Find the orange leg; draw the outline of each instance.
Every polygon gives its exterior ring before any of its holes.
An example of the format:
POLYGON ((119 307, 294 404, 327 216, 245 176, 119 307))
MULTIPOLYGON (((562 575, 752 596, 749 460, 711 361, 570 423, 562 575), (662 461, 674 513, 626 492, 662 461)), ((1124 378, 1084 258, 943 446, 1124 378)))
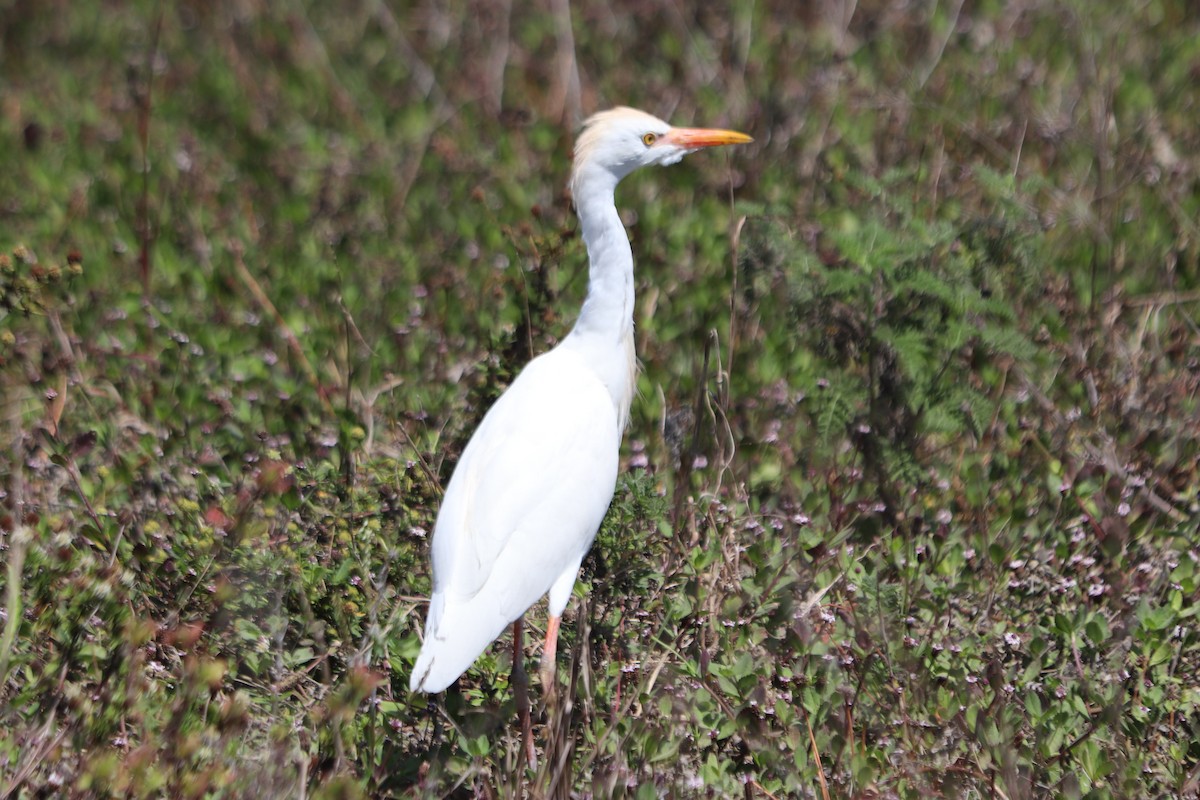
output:
POLYGON ((532 733, 530 706, 528 691, 528 680, 524 667, 523 632, 523 617, 519 617, 513 624, 513 646, 512 673, 514 690, 521 730, 522 746, 530 768, 536 770, 537 766, 536 751, 532 733))
POLYGON ((561 621, 560 616, 550 616, 548 619, 540 669, 543 693, 548 695, 555 689, 557 640, 561 621))

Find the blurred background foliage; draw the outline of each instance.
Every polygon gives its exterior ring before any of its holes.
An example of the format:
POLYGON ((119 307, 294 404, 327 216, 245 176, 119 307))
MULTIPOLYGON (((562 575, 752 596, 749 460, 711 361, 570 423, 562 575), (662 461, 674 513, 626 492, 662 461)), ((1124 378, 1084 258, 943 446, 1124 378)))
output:
POLYGON ((702 3, 647 2, 87 2, 0 1, 0 493, 0 797, 163 797, 664 796, 681 797, 1195 797, 1200 785, 1197 588, 1200 217, 1200 14, 1184 0, 702 3), (675 122, 745 129, 756 143, 629 178, 617 194, 637 260, 639 382, 617 495, 577 589, 561 649, 569 712, 539 721, 540 772, 525 771, 512 727, 511 650, 497 644, 439 701, 406 694, 428 587, 427 546, 441 490, 477 421, 525 362, 566 335, 586 286, 586 262, 565 187, 574 130, 590 111, 628 103, 675 122))

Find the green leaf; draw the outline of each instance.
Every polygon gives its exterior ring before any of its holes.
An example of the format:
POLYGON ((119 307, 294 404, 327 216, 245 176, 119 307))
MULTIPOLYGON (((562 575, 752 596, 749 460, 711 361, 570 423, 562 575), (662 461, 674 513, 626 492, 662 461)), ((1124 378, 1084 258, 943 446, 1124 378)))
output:
POLYGON ((1145 628, 1152 631, 1161 631, 1166 629, 1172 625, 1175 618, 1175 611, 1168 606, 1159 606, 1151 608, 1140 615, 1141 625, 1145 628))
POLYGON ((1099 615, 1093 615, 1088 621, 1085 626, 1084 632, 1090 642, 1094 645, 1102 645, 1109 639, 1109 630, 1106 619, 1099 615))

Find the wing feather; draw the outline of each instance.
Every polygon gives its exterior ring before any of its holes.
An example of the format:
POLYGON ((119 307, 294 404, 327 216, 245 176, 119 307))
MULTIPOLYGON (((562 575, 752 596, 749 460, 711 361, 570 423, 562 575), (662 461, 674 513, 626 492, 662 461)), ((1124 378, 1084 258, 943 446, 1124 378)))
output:
POLYGON ((460 460, 446 493, 433 538, 434 589, 448 603, 474 602, 494 603, 504 615, 514 620, 541 596, 560 575, 587 551, 611 499, 617 475, 620 432, 614 403, 606 387, 578 355, 560 348, 532 361, 486 415, 460 460))

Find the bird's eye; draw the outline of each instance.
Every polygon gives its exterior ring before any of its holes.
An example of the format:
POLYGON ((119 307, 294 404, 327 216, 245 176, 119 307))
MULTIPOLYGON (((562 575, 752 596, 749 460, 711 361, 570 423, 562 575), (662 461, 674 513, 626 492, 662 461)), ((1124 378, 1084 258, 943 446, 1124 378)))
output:
POLYGON ((657 137, 655 133, 650 132, 643 134, 642 140, 644 144, 648 147, 653 145, 656 141, 657 137))

